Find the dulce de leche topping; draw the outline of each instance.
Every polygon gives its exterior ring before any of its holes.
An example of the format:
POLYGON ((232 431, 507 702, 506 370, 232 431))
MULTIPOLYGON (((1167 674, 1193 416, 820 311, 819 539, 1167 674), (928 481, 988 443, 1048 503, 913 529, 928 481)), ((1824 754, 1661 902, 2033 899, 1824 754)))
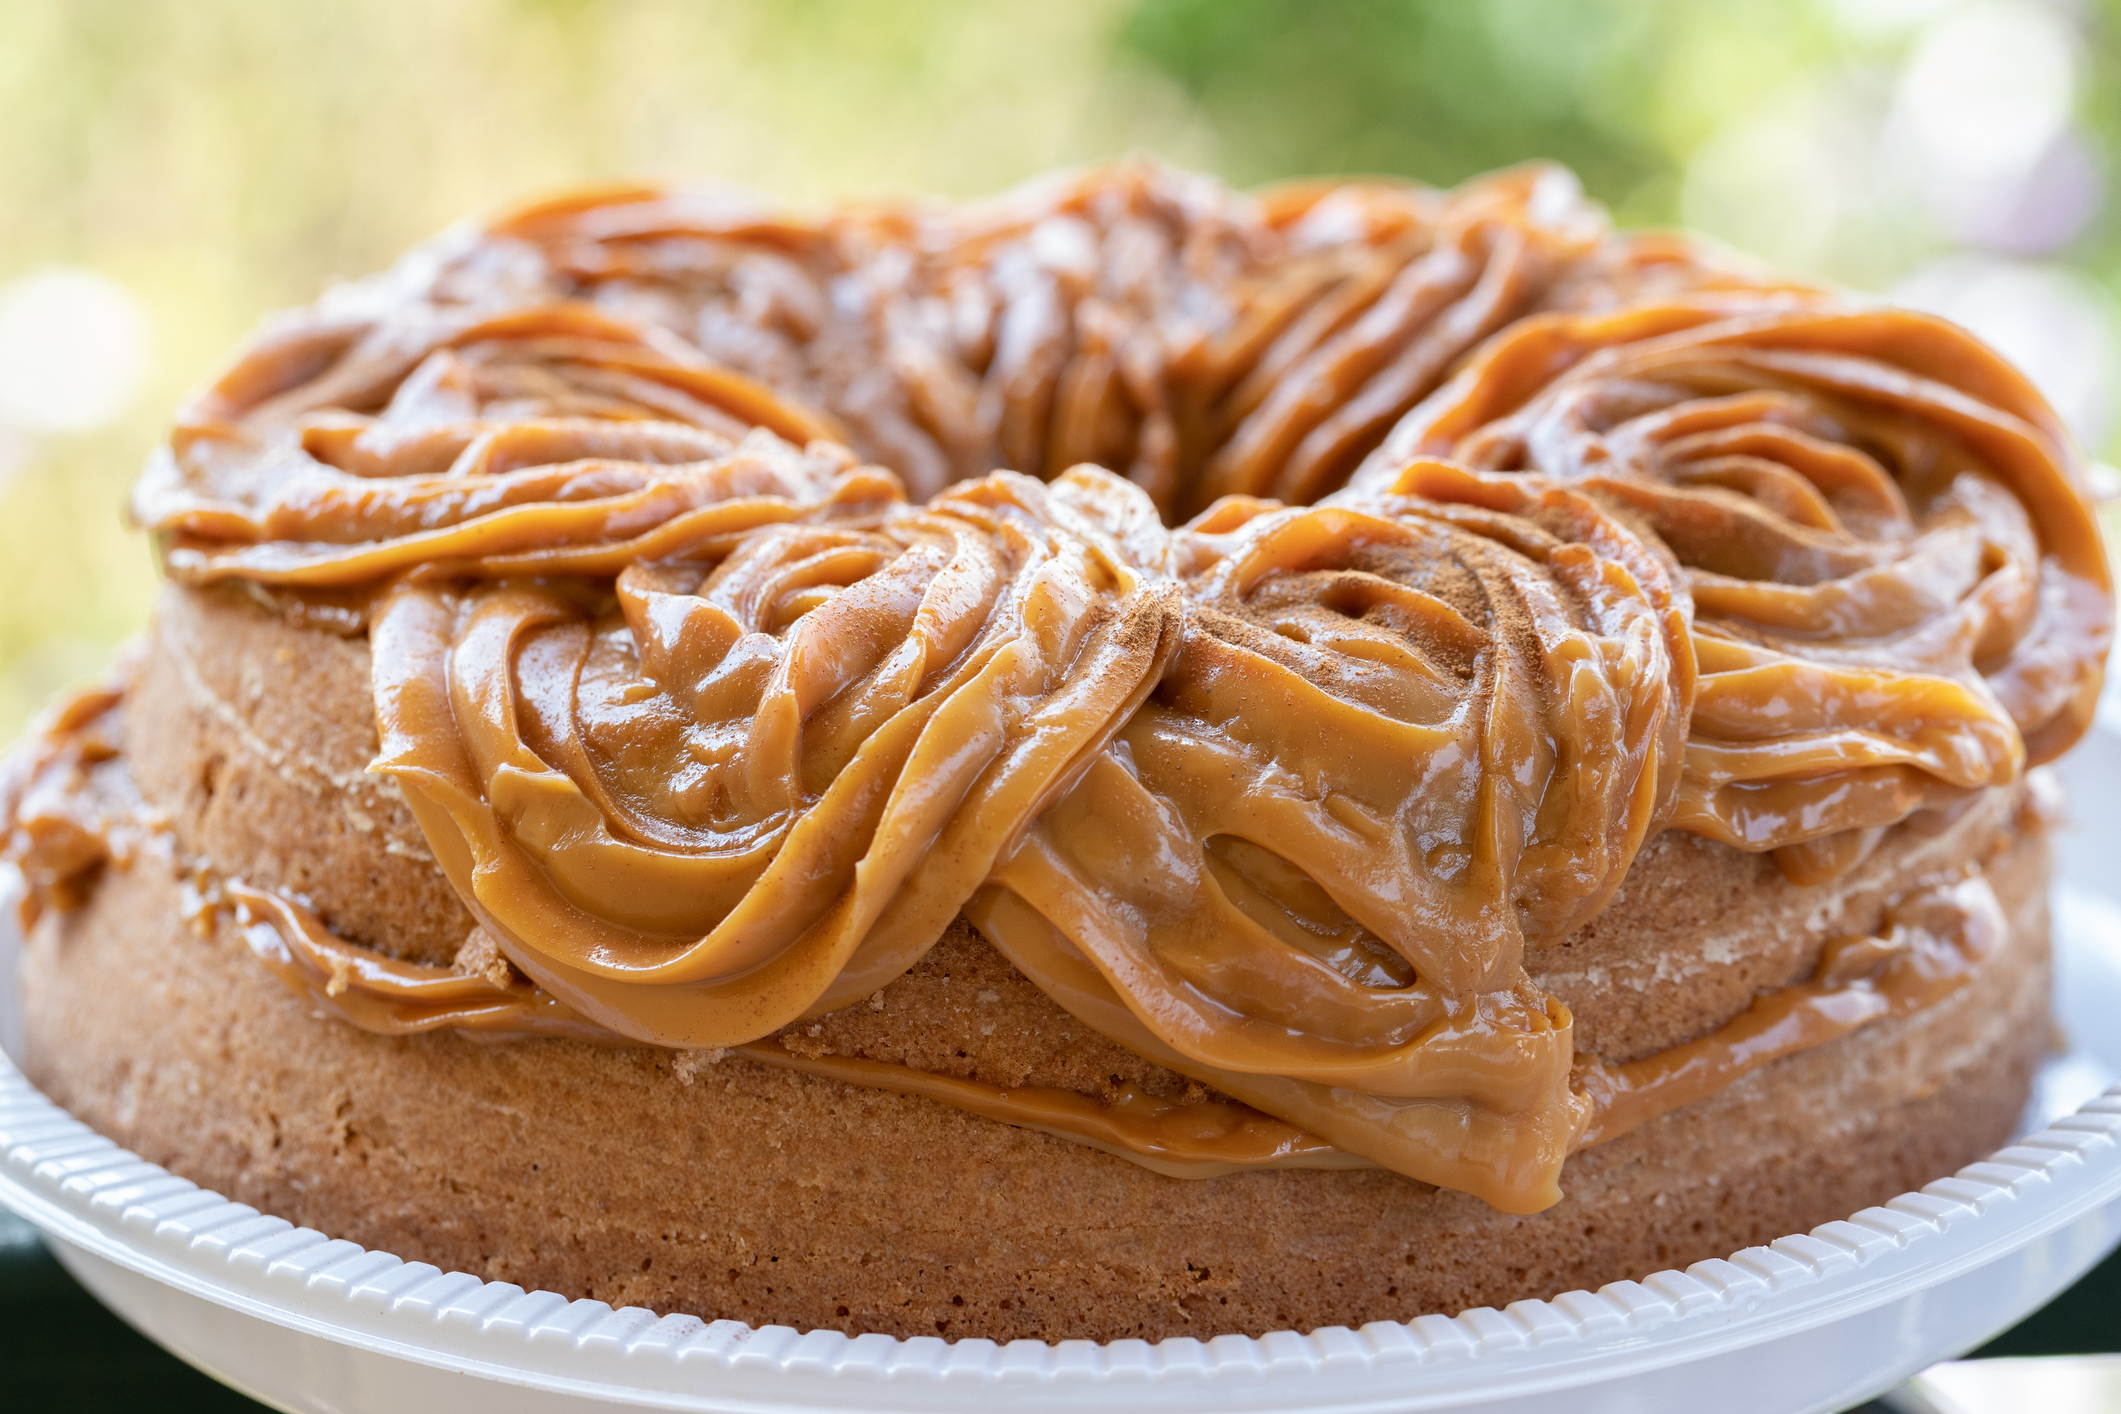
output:
POLYGON ((381 757, 485 935, 533 984, 346 959, 270 896, 237 901, 283 941, 260 956, 360 1025, 605 1035, 817 1067, 762 1038, 871 993, 916 962, 961 911, 1053 1000, 1096 1029, 1252 1108, 1089 1114, 1084 1098, 997 1096, 848 1059, 834 1072, 1067 1133, 1188 1173, 1254 1163, 1370 1161, 1525 1212, 1554 1202, 1562 1158, 1773 1058, 1960 986, 1995 948, 1980 878, 1924 886, 1886 928, 1692 1047, 1618 1068, 1575 1053, 1569 1010, 1530 984, 1522 960, 1594 916, 1651 833, 1670 826, 1776 856, 1793 880, 1828 878, 1916 810, 1954 805, 2065 749, 2089 720, 2112 623, 2111 583, 2069 441, 2025 380, 1959 329, 1751 273, 1674 237, 1617 237, 1553 170, 1507 172, 1450 194, 1376 184, 1311 184, 1252 199, 1137 163, 1065 177, 983 205, 868 207, 794 220, 727 194, 625 189, 550 201, 436 244, 268 329, 186 412, 134 497, 175 578, 244 581, 370 632, 381 757))

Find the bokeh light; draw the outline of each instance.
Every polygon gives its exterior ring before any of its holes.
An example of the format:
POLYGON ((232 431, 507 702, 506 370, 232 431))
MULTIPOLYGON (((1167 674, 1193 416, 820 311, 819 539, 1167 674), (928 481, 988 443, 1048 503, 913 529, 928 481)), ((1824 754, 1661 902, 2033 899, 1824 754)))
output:
POLYGON ((2105 292, 2086 276, 2064 267, 1963 252, 1931 263, 1890 291, 1894 302, 1936 313, 1975 330, 2033 379, 2063 416, 2089 444, 2098 445, 2113 431, 2121 357, 2117 357, 2115 311, 2105 292))
POLYGON ((93 271, 60 267, 32 271, 0 287, 0 422, 19 433, 46 434, 91 431, 108 425, 124 412, 136 392, 149 357, 149 325, 144 309, 122 285, 93 271))

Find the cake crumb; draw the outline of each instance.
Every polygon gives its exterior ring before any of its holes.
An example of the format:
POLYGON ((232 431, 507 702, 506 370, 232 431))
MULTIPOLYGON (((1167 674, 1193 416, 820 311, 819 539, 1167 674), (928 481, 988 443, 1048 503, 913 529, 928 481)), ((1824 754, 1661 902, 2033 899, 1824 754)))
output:
POLYGON ((727 1048, 701 1048, 679 1052, 672 1061, 672 1071, 683 1085, 690 1087, 703 1070, 718 1063, 728 1055, 727 1048))
POLYGON ((479 977, 495 987, 505 989, 510 987, 513 979, 511 966, 495 939, 482 927, 474 927, 466 936, 455 957, 453 965, 457 971, 479 977))
POLYGON ((885 1008, 884 993, 881 988, 869 997, 868 1002, 869 1009, 874 1012, 882 1012, 885 1008))

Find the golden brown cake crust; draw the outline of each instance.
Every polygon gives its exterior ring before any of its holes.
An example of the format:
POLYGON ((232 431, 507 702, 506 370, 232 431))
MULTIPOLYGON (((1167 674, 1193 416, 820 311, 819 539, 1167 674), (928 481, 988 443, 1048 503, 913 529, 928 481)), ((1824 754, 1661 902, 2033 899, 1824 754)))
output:
POLYGON ((2045 838, 2035 830, 1988 866, 2012 932, 1985 985, 1770 1065, 1723 1091, 1568 1161, 1561 1205, 1526 1218, 1386 1172, 1265 1171, 1203 1181, 1168 1180, 1117 1158, 924 1101, 768 1069, 738 1058, 698 1067, 677 1054, 551 1040, 493 1045, 444 1034, 392 1040, 319 1018, 268 973, 225 920, 203 938, 181 925, 177 880, 152 857, 108 873, 84 909, 40 922, 24 963, 30 1077, 58 1102, 142 1155, 259 1208, 409 1258, 569 1294, 760 1323, 958 1337, 1146 1338, 1359 1323, 1541 1296, 1707 1258, 1836 1218, 1949 1171, 2003 1142, 2046 1044, 2045 838))

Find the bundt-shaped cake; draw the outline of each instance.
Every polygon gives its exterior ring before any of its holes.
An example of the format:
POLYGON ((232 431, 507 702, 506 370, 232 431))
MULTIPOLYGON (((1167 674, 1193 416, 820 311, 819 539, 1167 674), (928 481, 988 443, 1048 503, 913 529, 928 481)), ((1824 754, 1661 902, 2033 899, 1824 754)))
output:
POLYGON ((2046 1045, 2048 772, 2091 718, 2114 614, 2108 568, 2070 439, 2026 380, 1960 328, 1771 276, 1681 236, 1615 234, 1559 170, 1513 170, 1448 193, 1378 182, 1311 182, 1252 196, 1139 161, 1051 179, 979 205, 875 204, 798 217, 727 190, 603 189, 539 203, 439 240, 265 328, 181 414, 132 502, 170 580, 148 632, 11 756, 0 806, 25 880, 27 1070, 54 1100, 174 1172, 327 1233, 495 1279, 712 1317, 907 1335, 1150 1338, 1354 1324, 1594 1286, 1801 1230, 1945 1173, 2004 1140, 2046 1045))

